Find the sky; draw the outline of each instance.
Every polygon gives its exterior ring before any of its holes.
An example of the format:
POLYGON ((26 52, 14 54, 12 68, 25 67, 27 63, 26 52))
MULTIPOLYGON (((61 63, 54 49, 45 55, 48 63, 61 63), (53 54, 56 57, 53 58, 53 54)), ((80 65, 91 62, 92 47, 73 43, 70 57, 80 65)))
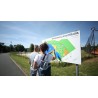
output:
POLYGON ((97 29, 98 29, 98 22, 96 21, 0 21, 0 42, 4 42, 6 46, 7 45, 10 45, 12 42, 12 45, 20 44, 24 45, 25 48, 29 48, 31 43, 40 45, 42 42, 42 40, 56 36, 63 34, 65 34, 78 30, 80 30, 80 36, 81 46, 85 46, 86 43, 88 38, 89 37, 91 32, 91 28, 94 27, 97 29))

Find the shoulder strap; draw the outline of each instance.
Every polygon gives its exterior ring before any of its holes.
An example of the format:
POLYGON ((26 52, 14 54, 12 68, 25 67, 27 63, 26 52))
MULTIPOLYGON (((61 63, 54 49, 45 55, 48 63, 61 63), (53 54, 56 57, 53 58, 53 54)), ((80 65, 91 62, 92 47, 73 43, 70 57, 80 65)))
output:
POLYGON ((44 61, 46 54, 45 54, 42 60, 44 61))

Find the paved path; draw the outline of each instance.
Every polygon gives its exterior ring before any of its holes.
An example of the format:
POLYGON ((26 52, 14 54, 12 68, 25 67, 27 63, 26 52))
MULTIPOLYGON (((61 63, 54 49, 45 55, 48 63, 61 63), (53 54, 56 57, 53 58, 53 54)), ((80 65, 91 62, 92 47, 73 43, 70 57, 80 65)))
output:
POLYGON ((24 76, 24 73, 20 70, 18 66, 16 66, 16 65, 10 58, 8 53, 0 53, 0 76, 24 76))

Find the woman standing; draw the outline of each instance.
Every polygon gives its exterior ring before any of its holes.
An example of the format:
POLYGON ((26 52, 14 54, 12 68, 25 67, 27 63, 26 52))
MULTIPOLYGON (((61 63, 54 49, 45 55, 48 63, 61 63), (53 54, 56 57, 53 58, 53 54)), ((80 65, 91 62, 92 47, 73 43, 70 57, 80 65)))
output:
POLYGON ((38 68, 39 76, 51 76, 51 64, 50 64, 51 60, 54 60, 56 58, 56 55, 55 55, 55 50, 53 50, 54 51, 54 56, 50 53, 49 54, 45 54, 45 51, 48 50, 49 47, 48 47, 47 43, 43 43, 40 45, 40 54, 36 55, 35 59, 34 59, 34 69, 37 69, 38 68), (46 64, 46 68, 45 69, 42 67, 43 66, 43 64, 46 64), (46 63, 47 63, 47 64, 46 63))

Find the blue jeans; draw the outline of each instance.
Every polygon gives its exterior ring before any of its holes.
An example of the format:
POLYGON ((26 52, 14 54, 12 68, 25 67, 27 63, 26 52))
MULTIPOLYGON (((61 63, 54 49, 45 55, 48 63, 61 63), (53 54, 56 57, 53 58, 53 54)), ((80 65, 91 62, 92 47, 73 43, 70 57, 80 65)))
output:
POLYGON ((37 70, 34 70, 31 66, 30 69, 30 76, 36 76, 37 74, 37 70))
POLYGON ((43 70, 43 69, 39 67, 38 70, 39 77, 40 76, 51 76, 51 66, 50 66, 45 70, 43 70))

